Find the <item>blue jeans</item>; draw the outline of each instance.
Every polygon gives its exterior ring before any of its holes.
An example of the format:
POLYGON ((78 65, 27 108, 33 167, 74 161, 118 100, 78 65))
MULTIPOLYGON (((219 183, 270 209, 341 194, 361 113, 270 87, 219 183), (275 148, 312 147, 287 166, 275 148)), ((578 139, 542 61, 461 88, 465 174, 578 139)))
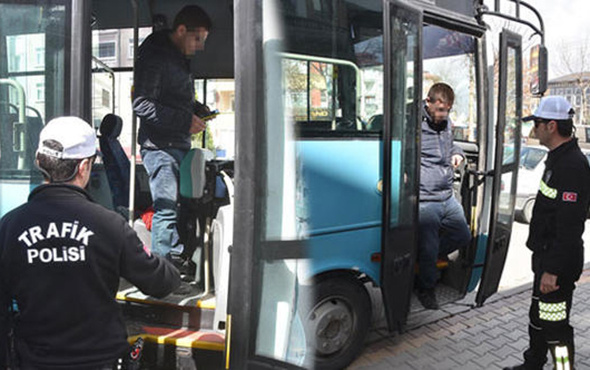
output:
POLYGON ((462 207, 453 196, 446 200, 439 202, 420 202, 419 207, 419 237, 418 262, 419 266, 418 283, 418 289, 433 289, 436 284, 438 272, 436 266, 436 264, 439 254, 444 256, 458 249, 462 249, 467 247, 471 240, 471 234, 462 207))
POLYGON ((152 252, 161 256, 167 256, 171 252, 178 253, 182 253, 182 246, 173 249, 172 247, 177 244, 179 239, 177 229, 178 202, 179 180, 179 171, 180 163, 188 151, 172 148, 162 150, 155 150, 141 149, 141 153, 144 166, 149 176, 150 186, 150 190, 152 195, 154 210, 154 214, 152 222, 151 249, 152 252))

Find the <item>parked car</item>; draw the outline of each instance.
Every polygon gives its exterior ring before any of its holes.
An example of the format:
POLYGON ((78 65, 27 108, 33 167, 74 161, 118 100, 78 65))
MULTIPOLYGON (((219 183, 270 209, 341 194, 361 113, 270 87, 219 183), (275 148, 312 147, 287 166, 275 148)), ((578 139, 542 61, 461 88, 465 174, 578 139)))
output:
MULTIPOLYGON (((535 198, 538 191, 544 169, 544 163, 547 157, 548 149, 542 146, 522 146, 520 156, 517 190, 515 210, 515 216, 516 220, 525 223, 529 223, 531 219, 535 198)), ((582 150, 590 164, 590 150, 582 149, 582 150)))

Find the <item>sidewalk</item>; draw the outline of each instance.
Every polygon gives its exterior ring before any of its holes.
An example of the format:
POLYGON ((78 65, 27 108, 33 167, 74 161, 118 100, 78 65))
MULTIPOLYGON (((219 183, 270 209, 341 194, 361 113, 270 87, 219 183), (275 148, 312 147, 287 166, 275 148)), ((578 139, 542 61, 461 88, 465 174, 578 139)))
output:
MULTIPOLYGON (((385 329, 374 329, 361 355, 348 369, 386 369, 407 370, 430 369, 434 370, 457 369, 471 370, 484 369, 495 370, 522 362, 522 354, 528 345, 528 315, 531 293, 531 283, 494 295, 481 307, 454 313, 450 313, 403 333, 390 335, 385 329)), ((576 351, 576 369, 581 370, 590 369, 590 271, 588 264, 574 292, 574 301, 570 322, 575 329, 576 351)), ((552 369, 548 362, 544 369, 552 369)))

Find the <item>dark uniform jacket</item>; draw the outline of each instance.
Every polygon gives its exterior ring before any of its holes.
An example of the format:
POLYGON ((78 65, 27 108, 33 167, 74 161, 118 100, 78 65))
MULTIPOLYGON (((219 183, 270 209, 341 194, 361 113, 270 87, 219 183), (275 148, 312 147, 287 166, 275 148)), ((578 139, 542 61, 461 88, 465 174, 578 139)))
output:
POLYGON ((3 306, 0 312, 0 368, 5 368, 8 307, 14 304, 19 308, 14 320, 16 349, 22 361, 38 368, 81 369, 108 363, 121 356, 128 347, 126 330, 121 312, 115 300, 120 276, 134 284, 146 294, 158 297, 166 296, 180 285, 180 274, 170 263, 146 252, 143 244, 121 216, 93 202, 84 190, 76 186, 51 184, 39 186, 31 192, 27 203, 12 211, 0 220, 0 298, 3 306))
POLYGON ((195 107, 195 96, 194 83, 190 70, 190 62, 169 39, 171 30, 162 30, 152 34, 142 43, 138 53, 134 91, 133 109, 141 121, 138 136, 138 141, 143 148, 152 149, 160 149, 173 148, 186 150, 190 149, 191 134, 189 132, 195 107))
POLYGON ((453 186, 454 169, 451 160, 452 156, 456 154, 464 156, 462 149, 453 144, 453 137, 450 118, 436 127, 425 108, 425 102, 422 108, 422 113, 423 119, 421 125, 421 162, 420 185, 420 201, 444 201, 450 198, 453 194, 453 186))
POLYGON ((583 268, 584 254, 582 235, 590 201, 590 167, 587 160, 579 148, 576 138, 563 144, 549 152, 539 191, 535 200, 527 243, 528 248, 533 251, 533 268, 535 273, 547 272, 572 282, 578 279, 583 268))

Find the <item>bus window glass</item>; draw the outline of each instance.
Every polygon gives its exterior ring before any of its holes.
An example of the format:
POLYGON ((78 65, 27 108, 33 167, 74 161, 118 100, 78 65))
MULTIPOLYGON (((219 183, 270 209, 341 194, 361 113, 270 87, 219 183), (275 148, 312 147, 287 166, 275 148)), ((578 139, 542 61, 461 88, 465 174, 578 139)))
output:
POLYGON ((94 59, 92 65, 92 104, 92 122, 95 127, 99 127, 103 117, 109 113, 115 114, 115 101, 116 97, 115 90, 115 74, 110 68, 98 60, 94 59))
MULTIPOLYGON (((260 190, 261 227, 256 237, 260 238, 261 272, 260 297, 257 301, 256 339, 255 354, 300 365, 312 365, 301 363, 306 351, 314 351, 316 341, 326 355, 338 351, 337 339, 326 345, 309 336, 317 321, 306 314, 310 290, 309 271, 317 260, 313 253, 332 253, 317 246, 326 241, 317 235, 342 236, 328 230, 341 230, 362 222, 370 226, 371 237, 378 239, 380 235, 379 219, 382 201, 378 188, 382 163, 380 157, 383 105, 383 2, 379 0, 317 2, 316 7, 301 1, 277 1, 280 22, 264 22, 264 107, 265 111, 263 137, 258 148, 264 160, 260 173, 262 186, 260 190), (323 217, 328 212, 340 214, 341 218, 323 217), (361 199, 367 199, 362 210, 355 206, 361 199), (308 349, 302 336, 305 330, 308 343, 308 349), (358 176, 350 176, 352 170, 359 171, 358 176), (364 136, 368 140, 353 140, 364 136)), ((324 301, 317 309, 329 308, 330 304, 324 301)), ((270 6, 264 9, 263 16, 270 15, 270 6)))
POLYGON ((31 1, 27 4, 16 3, 0 4, 0 164, 0 177, 4 179, 27 179, 37 172, 31 172, 33 159, 38 142, 38 135, 45 122, 54 117, 64 113, 64 81, 65 61, 64 49, 66 37, 65 25, 68 2, 63 1, 31 1))
POLYGON ((335 110, 337 103, 334 98, 335 89, 334 88, 335 75, 337 68, 334 64, 290 59, 283 59, 283 66, 284 81, 286 93, 285 98, 285 107, 286 111, 293 115, 292 118, 295 122, 308 122, 306 123, 313 126, 316 121, 318 129, 323 126, 322 122, 330 124, 336 117, 335 110))
MULTIPOLYGON (((215 118, 207 122, 206 136, 206 143, 205 147, 210 150, 219 158, 234 158, 235 154, 235 84, 233 79, 213 79, 201 80, 195 80, 195 85, 196 99, 201 102, 207 105, 211 111, 217 110, 219 113, 215 118)), ((202 147, 202 134, 193 135, 193 147, 202 147)))
POLYGON ((455 99, 453 107, 450 113, 450 117, 453 123, 453 133, 456 140, 477 142, 477 112, 475 60, 476 41, 474 37, 457 31, 447 30, 434 25, 425 25, 423 32, 423 53, 424 57, 423 72, 423 94, 426 95, 431 85, 438 82, 444 82, 448 84, 454 89, 455 99))
MULTIPOLYGON (((517 159, 514 154, 514 150, 516 142, 519 138, 517 131, 518 124, 517 97, 518 97, 517 86, 517 77, 516 73, 518 65, 517 52, 513 47, 508 47, 507 65, 506 108, 506 121, 504 130, 503 165, 513 164, 517 159)), ((510 206, 514 201, 514 193, 512 190, 513 183, 512 178, 514 174, 512 171, 502 174, 501 178, 500 199, 498 210, 498 218, 499 222, 506 224, 510 223, 512 219, 512 207, 510 206)))
MULTIPOLYGON (((92 55, 107 65, 112 68, 133 68, 133 48, 134 37, 132 28, 123 28, 121 29, 107 29, 93 30, 92 39, 92 55)), ((139 37, 139 45, 152 31, 152 27, 142 27, 138 29, 139 37)))
POLYGON ((394 11, 394 16, 392 24, 392 38, 397 44, 392 48, 393 52, 391 58, 394 71, 406 71, 403 75, 392 77, 393 81, 391 94, 392 98, 391 114, 392 118, 392 176, 391 226, 411 226, 415 219, 415 191, 417 183, 417 172, 419 168, 416 155, 417 149, 417 122, 421 122, 421 118, 417 120, 416 99, 414 88, 415 82, 419 80, 418 71, 418 44, 419 25, 406 19, 403 15, 403 10, 394 11))

